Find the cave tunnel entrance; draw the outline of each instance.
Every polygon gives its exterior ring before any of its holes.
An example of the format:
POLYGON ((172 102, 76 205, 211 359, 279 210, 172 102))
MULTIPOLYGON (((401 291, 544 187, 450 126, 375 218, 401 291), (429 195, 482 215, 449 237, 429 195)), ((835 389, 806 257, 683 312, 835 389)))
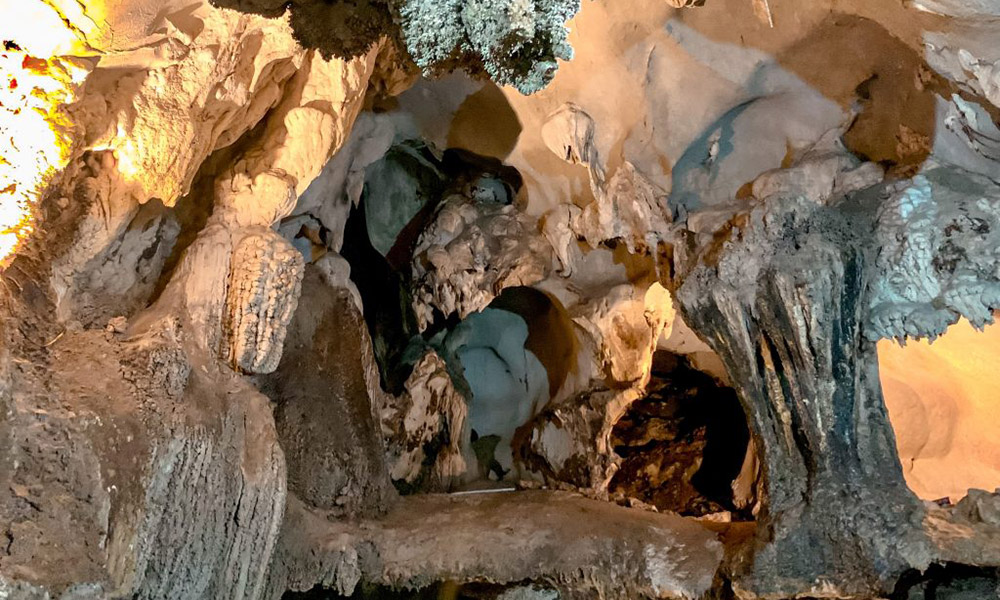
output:
POLYGON ((899 455, 907 485, 921 499, 957 502, 973 487, 991 492, 1000 487, 1000 406, 996 402, 996 366, 1000 360, 1000 327, 993 325, 979 332, 968 321, 960 320, 933 343, 909 341, 904 347, 887 339, 878 344, 880 375, 884 398, 895 434, 899 455))
POLYGON ((687 516, 719 515, 734 520, 753 520, 757 472, 755 452, 745 414, 734 390, 721 384, 710 376, 693 368, 686 357, 661 350, 654 354, 652 377, 645 397, 634 402, 614 427, 611 440, 615 451, 622 459, 621 465, 610 483, 609 490, 613 495, 637 499, 647 504, 687 516))

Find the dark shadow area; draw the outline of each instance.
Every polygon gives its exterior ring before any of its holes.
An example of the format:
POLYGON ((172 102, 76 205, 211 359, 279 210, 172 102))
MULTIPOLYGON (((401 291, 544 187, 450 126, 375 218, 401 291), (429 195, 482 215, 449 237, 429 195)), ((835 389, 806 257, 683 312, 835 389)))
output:
POLYGON ((282 596, 282 600, 342 600, 348 598, 352 600, 494 600, 512 588, 529 586, 536 590, 535 595, 525 596, 542 600, 549 598, 558 598, 558 594, 553 590, 526 582, 519 584, 510 584, 468 583, 462 584, 452 581, 437 582, 418 590, 396 590, 383 586, 360 584, 351 596, 344 596, 318 586, 306 592, 287 592, 282 596))
POLYGON ((374 243, 378 234, 383 232, 396 236, 393 242, 382 242, 389 250, 384 254, 393 270, 407 272, 419 236, 431 220, 438 205, 449 183, 438 151, 422 140, 406 140, 391 147, 381 159, 367 169, 362 197, 362 206, 365 212, 367 237, 374 243), (408 219, 399 231, 384 231, 393 227, 392 217, 408 219))
POLYGON ((507 200, 503 203, 510 204, 523 186, 523 180, 518 170, 514 167, 507 165, 500 159, 460 148, 449 148, 444 151, 442 159, 443 169, 453 182, 452 188, 461 188, 482 178, 486 177, 498 180, 503 185, 507 192, 507 200))
POLYGON ((364 317, 372 340, 375 357, 378 364, 383 389, 397 395, 402 392, 404 383, 413 366, 403 365, 402 356, 413 337, 418 335, 418 327, 409 290, 409 270, 399 271, 393 269, 388 260, 373 247, 368 236, 365 212, 363 203, 352 209, 345 228, 342 254, 351 266, 351 279, 357 287, 362 298, 364 317))
POLYGON ((381 0, 211 0, 211 5, 276 19, 289 10, 289 20, 295 39, 305 48, 318 50, 324 58, 349 58, 366 53, 384 34, 395 40, 398 30, 392 17, 388 2, 381 0))
POLYGON ((1000 569, 993 567, 979 567, 950 563, 944 564, 933 564, 923 573, 916 570, 911 570, 903 574, 898 581, 895 589, 890 596, 890 600, 988 600, 1000 598, 1000 569))
POLYGON ((734 390, 720 385, 711 377, 692 368, 683 357, 660 351, 654 356, 653 377, 647 389, 648 396, 633 403, 613 429, 611 442, 623 462, 608 487, 610 492, 641 500, 658 508, 693 517, 730 510, 736 520, 753 519, 747 508, 740 509, 734 504, 732 484, 740 473, 746 455, 750 437, 745 415, 734 390))
POLYGON ((488 80, 479 91, 467 97, 455 114, 448 135, 448 147, 461 148, 482 155, 502 159, 507 157, 515 146, 522 130, 522 124, 499 87, 488 80), (489 114, 489 118, 482 117, 489 114))

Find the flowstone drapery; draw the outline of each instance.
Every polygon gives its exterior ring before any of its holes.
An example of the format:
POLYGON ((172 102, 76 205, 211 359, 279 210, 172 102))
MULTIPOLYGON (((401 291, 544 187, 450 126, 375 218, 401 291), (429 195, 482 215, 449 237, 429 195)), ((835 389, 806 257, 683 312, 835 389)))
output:
POLYGON ((923 567, 938 557, 933 540, 923 530, 924 507, 905 486, 893 434, 882 399, 874 341, 883 336, 935 336, 961 315, 982 323, 996 304, 990 294, 996 261, 988 242, 1000 215, 993 208, 1000 197, 1000 187, 959 171, 941 169, 907 182, 880 185, 851 196, 815 201, 796 196, 773 195, 734 217, 713 242, 689 254, 691 263, 677 265, 682 277, 676 294, 685 317, 721 357, 745 407, 762 459, 766 495, 756 545, 732 565, 738 588, 768 597, 786 597, 811 581, 815 592, 859 595, 888 591, 903 570, 923 567), (934 319, 915 320, 921 310, 936 311, 934 319))
POLYGON ((733 226, 721 248, 707 248, 677 293, 688 322, 707 339, 726 365, 747 412, 762 459, 766 494, 750 589, 791 594, 805 581, 814 581, 817 591, 832 585, 846 592, 865 593, 873 586, 888 587, 900 570, 926 558, 911 516, 919 510, 919 503, 907 489, 896 456, 893 434, 881 398, 874 344, 862 336, 865 290, 873 274, 858 219, 847 212, 794 199, 776 199, 745 213, 733 226))

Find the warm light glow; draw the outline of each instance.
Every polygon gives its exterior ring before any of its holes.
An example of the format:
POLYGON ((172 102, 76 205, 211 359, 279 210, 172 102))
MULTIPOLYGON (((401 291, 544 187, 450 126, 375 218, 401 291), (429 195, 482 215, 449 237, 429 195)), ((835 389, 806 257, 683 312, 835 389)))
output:
POLYGON ((1000 485, 1000 399, 997 370, 1000 359, 1000 326, 991 326, 981 333, 964 320, 952 327, 934 343, 910 342, 903 347, 887 340, 880 342, 878 349, 884 395, 894 429, 907 483, 920 496, 926 499, 935 499, 947 496, 956 501, 967 493, 968 487, 992 491, 1000 485))
POLYGON ((0 267, 6 266, 19 244, 32 230, 34 218, 33 210, 51 177, 68 162, 71 141, 70 124, 63 111, 64 106, 72 101, 74 91, 88 71, 73 59, 29 54, 27 50, 51 52, 75 48, 70 40, 75 34, 59 19, 50 18, 54 11, 39 2, 16 2, 0 10, 0 66, 0 267))
POLYGON ((73 3, 65 3, 65 9, 77 9, 79 13, 72 15, 62 15, 54 7, 39 0, 6 0, 0 4, 0 41, 14 41, 26 53, 32 56, 43 58, 58 56, 80 56, 88 54, 90 49, 80 35, 87 32, 74 31, 65 22, 70 19, 77 27, 86 26, 94 27, 94 12, 98 7, 90 5, 99 3, 88 2, 87 9, 89 16, 84 16, 80 7, 76 7, 73 3))

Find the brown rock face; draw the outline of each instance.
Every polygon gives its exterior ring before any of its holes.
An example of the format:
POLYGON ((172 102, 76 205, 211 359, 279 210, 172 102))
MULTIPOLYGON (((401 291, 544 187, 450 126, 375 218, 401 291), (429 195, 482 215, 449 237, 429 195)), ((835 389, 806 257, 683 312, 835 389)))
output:
POLYGON ((371 395, 370 390, 380 391, 369 339, 364 320, 347 289, 329 287, 316 268, 309 266, 304 279, 301 304, 291 321, 282 362, 266 386, 277 404, 275 415, 280 442, 286 454, 289 467, 289 490, 310 505, 341 514, 372 515, 383 512, 394 494, 385 463, 383 442, 378 429, 378 412, 382 398, 371 395))
POLYGON ((163 598, 262 598, 264 573, 257 566, 271 556, 285 505, 285 466, 267 399, 245 383, 222 373, 203 357, 188 353, 178 341, 180 331, 167 323, 129 339, 104 331, 67 332, 43 351, 17 357, 19 374, 5 403, 5 416, 0 425, 3 461, 0 478, 7 545, 3 562, 5 590, 14 598, 38 598, 66 592, 62 597, 99 598, 126 596, 151 600, 163 598), (192 361, 205 367, 191 370, 192 361))

